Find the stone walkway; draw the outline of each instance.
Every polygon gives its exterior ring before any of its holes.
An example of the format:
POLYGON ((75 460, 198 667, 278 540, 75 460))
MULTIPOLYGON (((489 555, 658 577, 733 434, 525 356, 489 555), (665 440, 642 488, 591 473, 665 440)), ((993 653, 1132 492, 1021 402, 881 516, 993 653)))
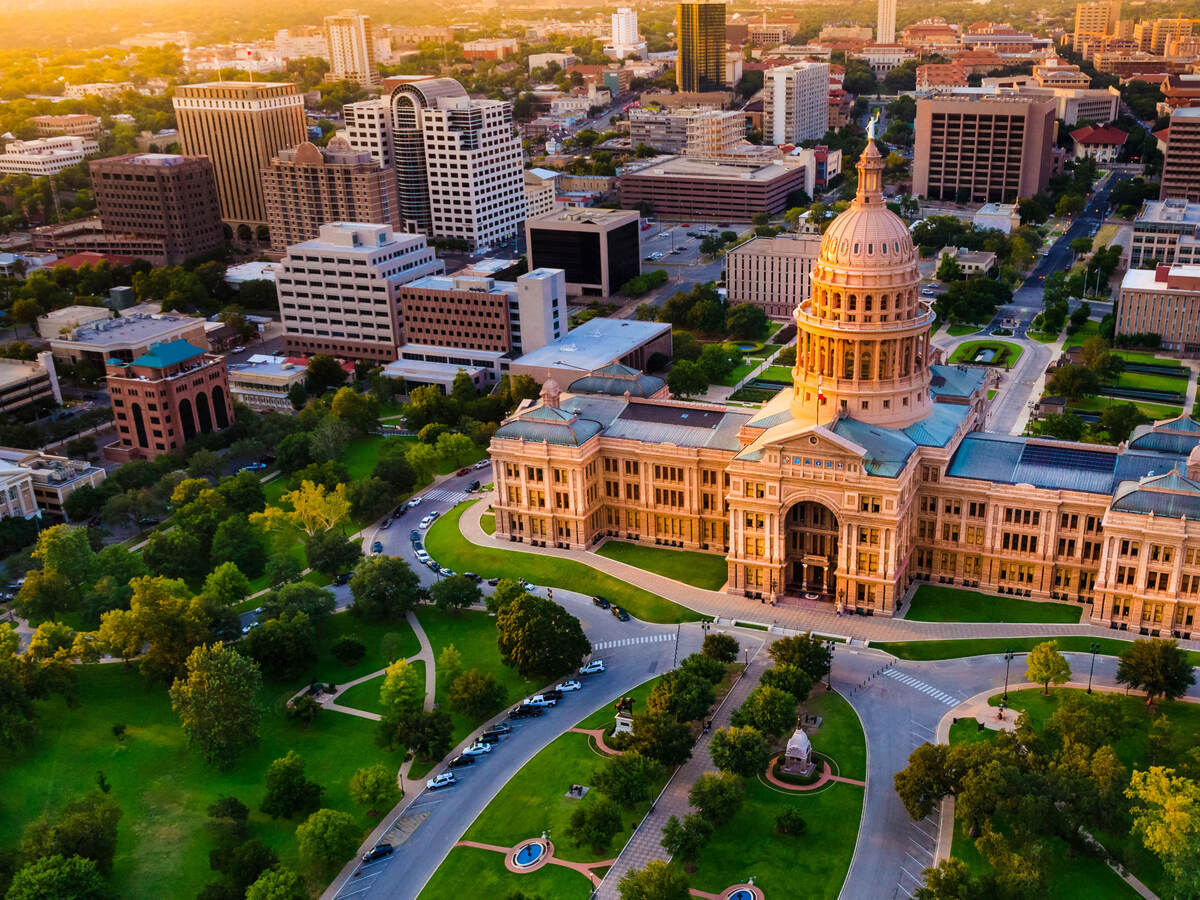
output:
POLYGON ((807 792, 814 791, 832 782, 839 782, 863 787, 867 786, 865 781, 848 778, 833 774, 830 766, 827 762, 823 763, 823 769, 821 775, 813 783, 804 785, 786 782, 778 778, 773 771, 775 763, 778 757, 774 757, 763 776, 768 783, 783 790, 795 792, 807 792))
MULTIPOLYGON (((925 622, 885 617, 837 616, 831 604, 812 604, 771 606, 731 594, 699 588, 589 552, 539 547, 497 539, 482 530, 479 519, 495 496, 487 494, 463 513, 460 520, 461 532, 469 543, 509 552, 535 554, 573 560, 671 600, 695 612, 724 619, 761 625, 773 630, 787 629, 818 632, 862 643, 888 641, 968 639, 977 638, 1078 636, 1134 639, 1138 635, 1087 624, 1040 623, 1016 624, 954 622, 925 622)), ((1200 650, 1200 640, 1180 640, 1182 648, 1200 650)))
MULTIPOLYGON (((612 859, 588 863, 583 863, 560 859, 553 855, 550 849, 543 865, 556 865, 579 872, 589 879, 595 887, 600 885, 602 879, 591 870, 613 865, 617 860, 612 859)), ((467 840, 460 840, 454 846, 488 850, 506 855, 506 866, 509 870, 520 874, 521 870, 513 868, 508 862, 509 858, 520 845, 516 847, 504 847, 497 845, 467 840)), ((541 866, 531 866, 525 871, 535 871, 541 866)))
POLYGON ((577 733, 588 735, 595 741, 597 747, 601 752, 610 756, 622 755, 624 751, 616 749, 608 745, 605 739, 605 729, 588 729, 576 727, 568 728, 568 732, 577 733))
POLYGON ((692 810, 687 796, 694 782, 703 774, 717 771, 708 750, 711 738, 716 729, 728 726, 732 712, 758 684, 765 666, 758 658, 763 645, 759 644, 750 654, 748 667, 727 694, 712 717, 712 729, 701 737, 694 747, 691 758, 676 770, 657 800, 629 840, 608 872, 595 895, 598 900, 618 900, 617 886, 622 876, 633 869, 640 869, 653 860, 669 861, 670 856, 661 844, 663 828, 672 814, 682 820, 692 810))

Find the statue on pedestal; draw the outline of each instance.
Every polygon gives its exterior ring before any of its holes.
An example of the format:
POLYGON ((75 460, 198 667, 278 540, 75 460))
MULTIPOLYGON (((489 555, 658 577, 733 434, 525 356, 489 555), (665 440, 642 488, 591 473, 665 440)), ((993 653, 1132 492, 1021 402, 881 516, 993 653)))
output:
POLYGON ((788 774, 803 777, 811 776, 816 767, 812 757, 813 749, 809 738, 798 719, 795 731, 787 743, 782 770, 788 774))
POLYGON ((614 734, 626 733, 633 734, 633 697, 621 697, 615 705, 615 723, 614 734))

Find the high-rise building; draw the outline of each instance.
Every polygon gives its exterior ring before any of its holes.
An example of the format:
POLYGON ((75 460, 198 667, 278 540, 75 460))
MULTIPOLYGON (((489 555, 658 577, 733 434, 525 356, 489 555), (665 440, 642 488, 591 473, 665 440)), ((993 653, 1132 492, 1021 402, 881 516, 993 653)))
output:
POLYGON ((640 214, 635 210, 612 210, 597 208, 579 208, 562 210, 528 220, 525 226, 529 265, 533 267, 563 269, 566 274, 566 288, 571 295, 610 296, 629 280, 640 273, 640 214))
POLYGON ((638 17, 636 10, 625 7, 620 7, 611 15, 612 41, 613 45, 631 45, 639 42, 638 17))
MULTIPOLYGON (((147 238, 162 249, 152 259, 159 265, 178 265, 188 258, 220 249, 224 243, 224 233, 212 164, 207 157, 168 154, 140 153, 95 160, 88 164, 103 234, 91 236, 98 240, 111 239, 110 252, 121 254, 121 238, 128 235, 135 243, 147 238)), ((97 249, 89 246, 75 249, 97 249)))
POLYGON ((1161 264, 1200 265, 1200 203, 1177 199, 1145 201, 1133 222, 1129 264, 1131 269, 1151 267, 1161 264))
POLYGON ((1160 199, 1177 198, 1195 202, 1200 200, 1200 107, 1186 107, 1172 110, 1161 179, 1160 199))
POLYGON ((687 123, 687 135, 685 147, 685 155, 698 158, 717 159, 735 155, 745 139, 746 133, 746 119, 744 113, 740 111, 705 110, 702 114, 690 117, 687 123))
POLYGON ((396 194, 394 173, 379 163, 366 151, 352 149, 344 138, 334 138, 325 149, 306 141, 293 149, 280 151, 262 171, 264 193, 272 250, 283 252, 291 245, 317 237, 321 225, 331 222, 364 222, 387 225, 399 230, 401 222, 396 194))
POLYGON ((335 15, 324 17, 324 32, 327 43, 331 68, 325 79, 331 81, 353 80, 364 86, 374 87, 380 85, 380 76, 375 57, 373 28, 370 17, 359 13, 355 10, 344 10, 335 15))
POLYGON ((372 99, 342 106, 345 126, 342 132, 353 150, 369 152, 374 159, 390 169, 394 169, 394 153, 391 124, 391 111, 386 99, 372 99))
POLYGON ((800 62, 796 64, 767 70, 763 104, 764 116, 763 134, 765 143, 778 145, 787 143, 798 144, 803 141, 822 138, 828 129, 829 101, 829 63, 800 62))
POLYGON ((303 101, 295 83, 212 82, 179 86, 173 99, 181 143, 186 154, 208 156, 213 165, 223 220, 232 227, 267 225, 260 172, 280 150, 295 146, 307 139, 303 101))
POLYGON ((896 0, 878 0, 877 13, 877 24, 875 38, 875 44, 894 44, 896 37, 896 0))
POLYGON ((720 90, 724 87, 725 51, 725 25, 726 7, 724 3, 697 2, 684 2, 677 5, 678 32, 678 51, 676 65, 676 79, 679 90, 686 92, 703 92, 720 90))
POLYGON ((325 353, 348 358, 387 362, 395 359, 397 346, 403 343, 398 288, 423 276, 442 274, 444 266, 422 235, 396 234, 386 225, 348 222, 337 222, 321 225, 318 238, 289 247, 276 282, 284 334, 284 347, 288 352, 325 353))
POLYGON ((962 202, 1010 202, 1042 192, 1048 182, 1053 161, 1055 100, 983 95, 947 95, 918 100, 915 128, 913 195, 929 199, 962 202))
POLYGON ((432 224, 423 121, 423 111, 444 98, 467 98, 467 93, 459 82, 451 78, 426 78, 384 83, 385 90, 390 89, 388 100, 391 113, 390 129, 397 176, 399 202, 405 230, 431 233, 432 224))
POLYGON ((1200 351, 1200 267, 1193 265, 1170 265, 1163 263, 1152 269, 1131 269, 1125 273, 1120 287, 1115 326, 1117 335, 1142 334, 1152 332, 1160 336, 1162 349, 1193 355, 1200 351))
POLYGON ((1096 43, 1096 39, 1116 32, 1121 12, 1121 0, 1097 0, 1097 2, 1086 2, 1077 4, 1072 48, 1074 52, 1082 53, 1086 42, 1096 43))
POLYGON ((792 316, 802 301, 808 299, 810 290, 810 276, 819 256, 821 236, 815 233, 783 235, 771 238, 756 237, 729 251, 726 258, 727 291, 729 304, 752 302, 773 318, 787 318, 792 316))

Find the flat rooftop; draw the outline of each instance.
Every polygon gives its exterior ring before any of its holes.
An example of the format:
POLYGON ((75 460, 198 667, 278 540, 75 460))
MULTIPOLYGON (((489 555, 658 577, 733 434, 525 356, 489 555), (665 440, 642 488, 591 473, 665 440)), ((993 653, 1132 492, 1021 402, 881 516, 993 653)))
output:
POLYGON ((530 223, 536 225, 559 224, 579 224, 613 226, 640 219, 640 213, 636 210, 597 208, 570 208, 554 211, 531 219, 530 223))
POLYGON ((708 161, 680 156, 676 156, 641 168, 623 171, 622 177, 641 176, 681 179, 700 179, 704 180, 767 183, 786 176, 795 168, 780 161, 765 164, 752 162, 724 162, 708 161))
POLYGON ((398 347, 398 354, 402 359, 406 353, 419 354, 426 356, 438 356, 451 357, 463 359, 468 358, 473 362, 480 362, 489 361, 494 364, 508 356, 507 352, 459 348, 442 345, 430 345, 418 343, 407 343, 398 347))
POLYGON ((289 361, 289 357, 255 354, 243 362, 226 364, 231 381, 240 376, 262 376, 274 378, 287 379, 306 375, 306 366, 289 361))
POLYGON ((1190 202, 1180 199, 1171 199, 1167 200, 1146 200, 1134 221, 1135 228, 1138 224, 1167 224, 1200 225, 1200 203, 1190 202))
MULTIPOLYGON (((1121 289, 1148 290, 1169 290, 1195 292, 1194 288, 1172 287, 1165 281, 1156 279, 1157 272, 1153 269, 1129 269, 1123 277, 1121 284, 1121 289)), ((1176 265, 1169 268, 1168 277, 1182 277, 1192 279, 1200 279, 1200 265, 1176 265)))
POLYGON ((474 379, 484 371, 481 367, 414 360, 398 360, 383 366, 383 374, 389 378, 420 381, 442 384, 452 384, 459 371, 464 371, 474 379))
POLYGON ((36 377, 46 372, 39 363, 32 361, 25 361, 0 358, 0 388, 5 388, 22 383, 32 377, 36 377))
POLYGON ((82 326, 75 330, 71 336, 63 340, 51 341, 52 344, 84 343, 105 347, 136 343, 154 342, 158 339, 189 325, 203 325, 203 320, 180 316, 158 316, 135 315, 82 326))
POLYGON ((486 294, 516 294, 516 282, 499 281, 488 276, 455 274, 451 275, 430 275, 416 279, 402 286, 402 290, 467 291, 486 294))
POLYGON ((572 330, 557 340, 515 359, 513 365, 549 368, 572 368, 584 374, 600 368, 622 357, 671 329, 669 323, 603 318, 595 318, 572 330))

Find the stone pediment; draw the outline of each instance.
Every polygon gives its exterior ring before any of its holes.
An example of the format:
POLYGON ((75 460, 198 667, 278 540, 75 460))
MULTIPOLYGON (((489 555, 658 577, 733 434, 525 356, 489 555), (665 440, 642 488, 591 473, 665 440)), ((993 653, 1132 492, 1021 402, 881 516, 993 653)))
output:
POLYGON ((737 458, 767 461, 774 460, 780 464, 811 465, 814 458, 819 457, 826 460, 860 460, 867 452, 865 448, 855 442, 837 434, 824 426, 792 421, 766 430, 739 454, 737 458))

